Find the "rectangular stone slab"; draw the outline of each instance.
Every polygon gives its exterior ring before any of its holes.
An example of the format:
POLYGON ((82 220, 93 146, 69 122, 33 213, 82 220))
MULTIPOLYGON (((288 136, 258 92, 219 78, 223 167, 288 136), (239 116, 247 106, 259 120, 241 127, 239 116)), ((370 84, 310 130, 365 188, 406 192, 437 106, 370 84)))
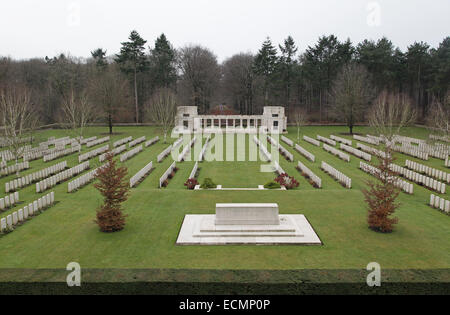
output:
POLYGON ((279 215, 278 204, 274 203, 220 203, 216 205, 216 211, 215 224, 218 225, 279 225, 279 215))

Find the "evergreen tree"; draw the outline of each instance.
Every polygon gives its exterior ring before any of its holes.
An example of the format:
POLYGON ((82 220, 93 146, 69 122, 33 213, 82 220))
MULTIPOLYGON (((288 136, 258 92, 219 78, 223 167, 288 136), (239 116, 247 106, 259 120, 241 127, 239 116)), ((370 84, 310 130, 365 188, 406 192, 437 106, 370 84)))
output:
POLYGON ((102 232, 114 232, 122 230, 124 228, 126 215, 122 214, 121 204, 127 200, 130 188, 126 178, 128 171, 126 167, 118 167, 116 161, 112 152, 107 152, 106 157, 107 161, 105 165, 98 168, 95 175, 99 182, 93 185, 104 198, 104 203, 97 212, 96 218, 97 216, 96 222, 102 232))
POLYGON ((97 68, 102 70, 106 68, 108 64, 107 60, 106 59, 106 55, 107 51, 102 49, 103 48, 99 48, 91 52, 91 55, 94 60, 96 64, 97 68))
POLYGON ((450 86, 450 36, 448 36, 440 43, 438 48, 431 51, 433 67, 433 77, 432 90, 439 99, 443 100, 450 86))
POLYGON ((284 41, 284 45, 279 45, 280 50, 281 52, 281 56, 279 61, 281 74, 281 78, 285 92, 286 99, 285 103, 287 107, 287 111, 289 112, 291 97, 291 88, 292 82, 294 75, 294 68, 297 62, 295 59, 295 55, 298 49, 295 44, 294 40, 291 36, 287 36, 289 37, 284 41))
POLYGON ((174 49, 166 37, 165 34, 161 34, 155 41, 155 48, 151 50, 151 70, 156 88, 168 88, 175 84, 177 79, 176 66, 176 54, 174 49))
POLYGON ((422 108, 422 113, 426 114, 426 105, 425 101, 426 95, 426 91, 428 88, 431 72, 431 57, 429 53, 429 45, 423 42, 418 43, 416 41, 414 44, 409 46, 405 55, 406 58, 408 79, 411 90, 411 94, 416 104, 422 108))
POLYGON ((144 46, 147 42, 139 35, 137 31, 133 30, 130 35, 128 42, 123 42, 120 51, 120 53, 116 55, 115 61, 120 65, 120 69, 125 73, 132 76, 134 84, 135 108, 135 119, 137 124, 139 121, 139 113, 138 90, 138 73, 145 72, 148 68, 148 62, 144 46))
POLYGON ((366 67, 370 74, 372 75, 374 83, 380 91, 385 89, 392 90, 395 85, 394 81, 395 77, 394 69, 395 67, 394 48, 392 42, 385 37, 383 37, 375 43, 374 41, 365 40, 357 46, 357 60, 366 67))
POLYGON ((277 51, 273 44, 268 36, 255 58, 254 67, 254 72, 258 75, 262 76, 264 80, 263 90, 264 98, 264 105, 268 106, 269 90, 272 76, 276 70, 277 62, 277 51))

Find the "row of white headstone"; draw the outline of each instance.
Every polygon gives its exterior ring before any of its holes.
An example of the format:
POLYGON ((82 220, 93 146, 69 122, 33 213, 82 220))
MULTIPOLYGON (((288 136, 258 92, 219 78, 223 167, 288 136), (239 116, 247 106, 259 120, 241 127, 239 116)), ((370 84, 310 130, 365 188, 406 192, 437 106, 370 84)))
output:
POLYGON ((319 141, 309 137, 305 135, 304 134, 303 138, 305 141, 316 146, 320 147, 320 143, 319 141))
POLYGON ((174 148, 172 149, 176 149, 183 141, 183 138, 181 137, 179 138, 174 142, 172 146, 174 148))
POLYGON ((423 152, 416 148, 409 146, 402 146, 394 145, 390 147, 395 151, 408 155, 424 160, 428 160, 429 158, 429 154, 425 152, 423 152))
POLYGON ((95 146, 102 143, 107 142, 111 139, 110 138, 108 135, 107 137, 105 137, 98 139, 95 140, 87 143, 86 146, 89 147, 95 146))
POLYGON ((292 153, 291 153, 279 143, 273 138, 271 136, 267 136, 268 142, 272 144, 271 145, 276 147, 279 151, 288 161, 292 162, 294 161, 294 157, 292 153))
POLYGON ((39 181, 36 185, 36 193, 39 193, 44 191, 56 185, 61 182, 66 180, 79 174, 90 167, 89 162, 90 161, 86 161, 71 168, 63 171, 43 180, 39 181))
POLYGON ((159 188, 161 188, 163 187, 163 183, 167 180, 170 174, 172 173, 176 166, 176 162, 174 161, 169 167, 164 174, 160 177, 159 182, 159 188))
POLYGON ((323 171, 324 171, 332 177, 334 178, 344 185, 345 187, 350 189, 351 187, 351 178, 350 178, 330 165, 323 161, 322 160, 321 167, 323 171))
POLYGON ((44 210, 49 207, 53 205, 55 200, 54 196, 54 192, 50 192, 27 206, 24 206, 24 208, 14 212, 5 218, 0 219, 0 232, 4 233, 13 231, 15 226, 24 222, 28 219, 31 219, 31 217, 38 214, 38 212, 44 210))
POLYGON ((157 162, 160 163, 171 153, 173 145, 172 147, 172 145, 168 145, 170 146, 168 147, 157 156, 157 162))
POLYGON ((445 160, 448 156, 450 153, 449 146, 442 144, 436 144, 432 145, 425 143, 420 143, 418 146, 419 150, 420 150, 427 153, 431 156, 440 159, 445 160))
POLYGON ((297 144, 296 143, 294 148, 297 150, 297 151, 308 159, 313 162, 315 162, 315 156, 311 153, 299 145, 297 144))
POLYGON ((198 158, 198 161, 201 162, 203 161, 205 154, 209 144, 210 144, 211 135, 210 133, 206 140, 204 145, 203 146, 198 158))
POLYGON ((448 156, 445 161, 445 165, 446 167, 450 167, 450 160, 448 156))
POLYGON ((186 158, 186 157, 191 150, 192 145, 193 146, 197 139, 197 136, 193 136, 195 137, 189 142, 189 144, 184 147, 183 150, 178 157, 178 162, 181 162, 185 160, 186 158))
POLYGON ((157 136, 145 142, 145 147, 148 147, 154 144, 159 141, 159 136, 157 136))
POLYGON ((450 201, 442 198, 433 194, 431 194, 430 199, 429 205, 434 208, 435 208, 439 209, 448 214, 450 214, 450 201))
POLYGON ((198 163, 197 161, 194 165, 194 166, 190 174, 189 179, 194 179, 196 176, 198 169, 198 163))
POLYGON ((136 186, 137 186, 138 183, 140 183, 141 179, 145 177, 152 169, 153 167, 153 162, 150 162, 140 170, 137 174, 130 178, 130 187, 132 188, 136 186))
POLYGON ((87 144, 89 142, 95 141, 97 138, 97 136, 92 136, 94 137, 87 138, 83 138, 79 141, 81 145, 82 144, 83 146, 83 144, 87 144))
POLYGON ((287 144, 292 147, 293 145, 294 147, 294 142, 290 139, 282 135, 281 138, 281 140, 287 144))
POLYGON ((26 162, 22 162, 12 165, 8 166, 2 169, 1 170, 0 172, 2 176, 8 175, 18 172, 16 171, 21 171, 30 167, 28 161, 24 161, 26 162))
POLYGON ((322 136, 318 135, 316 136, 317 140, 321 141, 329 145, 335 146, 336 145, 336 141, 332 140, 322 136))
POLYGON ((46 155, 44 155, 43 160, 45 162, 46 162, 59 158, 63 156, 69 155, 79 151, 80 150, 80 146, 76 146, 72 147, 62 150, 46 155))
POLYGON ((281 167, 277 161, 274 161, 273 168, 275 172, 279 175, 286 174, 286 173, 281 167))
POLYGON ((350 162, 350 156, 347 154, 337 149, 326 144, 324 144, 323 147, 324 150, 334 155, 347 162, 350 162))
POLYGON ((46 151, 49 149, 44 147, 40 148, 39 146, 39 148, 35 148, 26 152, 24 152, 23 156, 23 160, 26 161, 31 161, 42 158, 45 154, 45 150, 46 151))
POLYGON ((445 194, 446 188, 446 184, 429 177, 421 174, 400 166, 396 164, 390 164, 390 166, 389 166, 391 170, 402 175, 406 178, 412 181, 423 185, 440 193, 445 194))
POLYGON ((445 181, 450 184, 450 174, 440 170, 415 162, 414 161, 406 160, 404 165, 408 168, 418 172, 421 173, 425 174, 436 179, 445 181))
POLYGON ((318 188, 321 188, 322 186, 322 182, 320 177, 319 177, 315 174, 307 167, 302 163, 299 160, 297 166, 300 171, 304 173, 316 184, 318 188))
MULTIPOLYGON (((10 140, 9 138, 1 137, 0 138, 0 147, 4 147, 9 146, 11 141, 10 140)), ((30 142, 35 138, 33 137, 23 137, 25 138, 17 139, 18 143, 23 143, 30 142)))
POLYGON ((354 155, 367 161, 371 161, 372 156, 370 154, 354 148, 348 145, 341 143, 340 145, 340 149, 350 153, 354 155))
MULTIPOLYGON (((127 150, 127 148, 125 144, 111 150, 111 152, 113 155, 114 156, 123 152, 127 150)), ((106 159, 107 153, 104 153, 99 156, 99 162, 101 163, 105 161, 106 159)))
POLYGON ((410 144, 413 143, 418 145, 421 144, 425 143, 425 140, 411 137, 403 136, 396 134, 393 139, 395 143, 401 143, 402 145, 406 143, 406 144, 410 144))
POLYGON ((136 145, 141 143, 145 141, 146 141, 146 136, 142 136, 142 137, 136 139, 132 141, 128 144, 129 146, 129 148, 136 146, 136 145))
MULTIPOLYGON (((413 194, 413 184, 407 182, 399 178, 393 178, 392 181, 393 184, 404 192, 409 194, 413 194)), ((380 172, 378 168, 360 161, 360 169, 365 172, 374 176, 377 177, 380 172)))
MULTIPOLYGON (((48 143, 43 144, 41 143, 40 142, 39 147, 32 148, 26 151, 23 156, 24 160, 28 160, 29 161, 38 159, 43 157, 47 155, 57 154, 59 152, 64 150, 65 148, 65 144, 64 144, 67 139, 63 139, 64 142, 57 142, 55 147, 53 148, 48 148, 48 143)), ((53 141, 51 144, 54 145, 53 141)))
POLYGON ((384 158, 386 154, 385 152, 358 142, 356 145, 357 149, 359 149, 363 151, 377 156, 380 157, 384 158))
POLYGON ((83 154, 79 155, 78 159, 80 163, 86 160, 88 160, 109 150, 109 144, 93 150, 92 150, 83 154))
POLYGON ((0 210, 5 210, 6 208, 13 207, 19 200, 19 192, 14 192, 8 196, 8 195, 3 198, 0 198, 0 210))
POLYGON ((113 148, 114 147, 120 146, 129 142, 132 141, 132 137, 130 136, 125 138, 124 138, 114 142, 113 144, 113 148))
POLYGON ((97 172, 98 169, 102 167, 101 165, 100 167, 90 171, 89 172, 70 182, 68 182, 68 193, 70 193, 88 184, 94 180, 95 180, 97 172))
POLYGON ((346 145, 351 146, 352 146, 352 141, 348 139, 343 138, 338 136, 332 135, 330 135, 330 138, 335 141, 346 144, 346 145))
POLYGON ((372 137, 365 137, 357 135, 353 135, 353 138, 356 140, 368 143, 374 145, 379 145, 380 142, 376 139, 372 137))
POLYGON ((70 144, 77 140, 72 139, 69 137, 63 137, 65 138, 60 138, 55 140, 53 144, 54 144, 55 147, 64 147, 68 144, 70 144))
POLYGON ((123 162, 129 159, 134 156, 143 151, 143 147, 144 146, 140 145, 129 151, 124 153, 125 154, 120 155, 120 162, 123 162))
POLYGON ((20 188, 25 187, 29 185, 38 180, 40 180, 63 170, 67 167, 67 161, 63 161, 54 165, 33 173, 27 175, 17 179, 15 179, 9 182, 5 183, 5 189, 6 193, 17 190, 20 188))
POLYGON ((430 134, 429 137, 430 139, 439 141, 450 142, 450 138, 445 136, 434 135, 430 134))
POLYGON ((271 160, 272 162, 272 157, 270 153, 268 151, 265 145, 260 141, 256 135, 255 134, 253 140, 259 148, 263 155, 266 160, 270 162, 271 160))
POLYGON ((381 143, 385 142, 385 138, 378 136, 376 136, 368 134, 367 135, 366 134, 367 138, 374 140, 376 142, 381 143))

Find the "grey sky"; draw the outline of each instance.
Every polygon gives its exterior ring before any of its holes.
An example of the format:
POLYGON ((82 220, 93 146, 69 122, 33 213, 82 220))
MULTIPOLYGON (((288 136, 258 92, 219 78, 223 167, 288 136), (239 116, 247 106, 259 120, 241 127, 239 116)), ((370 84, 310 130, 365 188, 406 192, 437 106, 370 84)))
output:
POLYGON ((213 50, 220 60, 239 52, 256 52, 267 35, 277 44, 289 35, 293 36, 301 51, 316 42, 318 37, 324 34, 336 34, 341 41, 349 37, 355 44, 366 38, 377 39, 385 35, 403 50, 414 41, 425 41, 434 47, 446 36, 450 35, 450 0, 421 1, 417 0, 387 0, 383 1, 331 0, 316 1, 282 0, 169 0, 161 1, 123 0, 0 0, 0 55, 19 59, 24 58, 52 56, 62 52, 68 52, 75 56, 87 57, 94 48, 101 47, 107 49, 109 55, 118 52, 121 42, 126 41, 130 31, 135 28, 152 46, 157 36, 164 32, 176 48, 189 43, 201 44, 213 50))

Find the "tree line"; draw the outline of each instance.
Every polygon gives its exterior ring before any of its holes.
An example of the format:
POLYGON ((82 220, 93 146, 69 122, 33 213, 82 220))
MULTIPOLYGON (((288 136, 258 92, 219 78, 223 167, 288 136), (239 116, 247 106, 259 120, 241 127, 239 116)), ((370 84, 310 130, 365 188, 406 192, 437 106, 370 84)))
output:
POLYGON ((366 121, 369 106, 382 91, 407 96, 418 113, 417 120, 424 123, 434 103, 447 104, 450 81, 450 37, 446 37, 436 48, 424 42, 415 42, 402 51, 385 37, 378 40, 366 40, 354 45, 350 40, 340 41, 335 35, 323 36, 313 45, 300 52, 297 44, 290 35, 279 45, 273 44, 270 38, 266 39, 257 53, 238 53, 220 63, 213 51, 200 45, 188 45, 175 49, 165 35, 161 34, 151 46, 137 31, 132 31, 127 40, 121 43, 120 51, 110 56, 106 50, 99 48, 92 50, 90 58, 80 58, 64 54, 51 57, 16 60, 6 57, 0 57, 0 90, 17 89, 27 89, 34 111, 43 125, 57 123, 65 120, 65 103, 89 103, 95 113, 96 121, 109 123, 111 133, 113 124, 117 122, 146 122, 151 119, 146 109, 157 92, 168 89, 173 92, 179 105, 197 105, 201 114, 211 112, 216 105, 225 105, 228 109, 241 114, 260 114, 264 105, 280 105, 285 107, 291 122, 300 108, 309 121, 322 122, 346 122, 350 127, 356 123, 366 121))

